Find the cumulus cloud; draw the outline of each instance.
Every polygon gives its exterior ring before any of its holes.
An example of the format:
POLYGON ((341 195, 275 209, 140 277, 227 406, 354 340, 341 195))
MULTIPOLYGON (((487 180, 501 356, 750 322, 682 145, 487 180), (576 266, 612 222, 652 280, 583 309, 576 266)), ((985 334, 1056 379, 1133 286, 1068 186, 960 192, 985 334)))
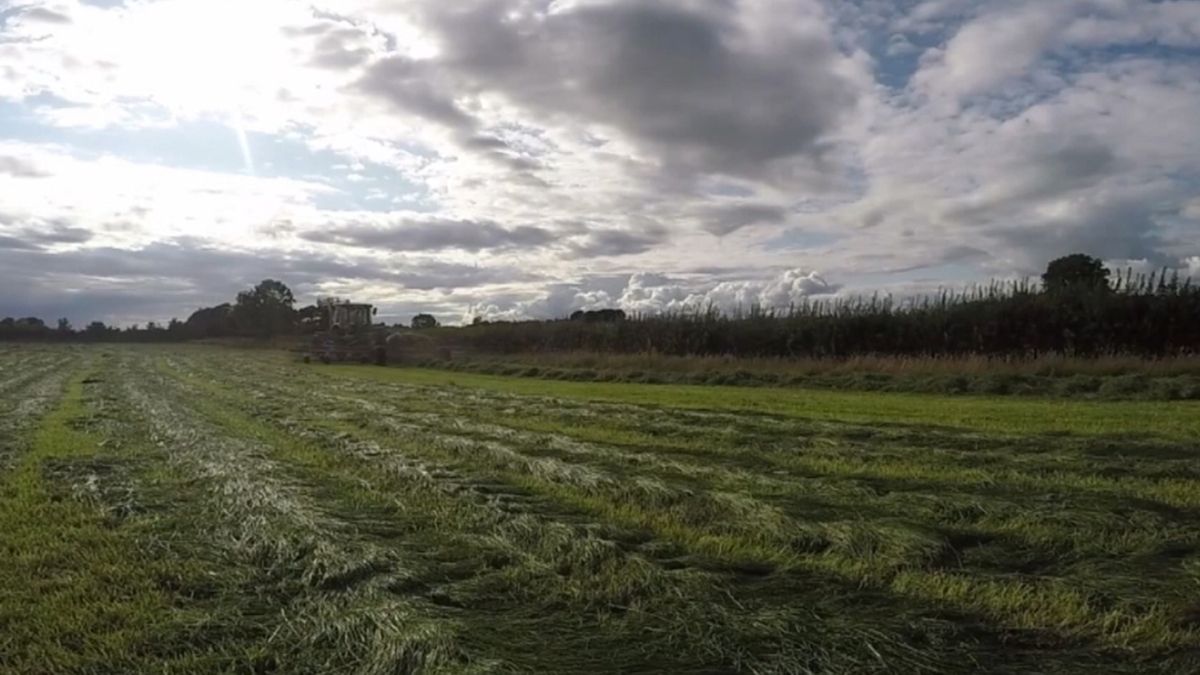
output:
POLYGON ((930 93, 959 97, 971 96, 988 90, 1011 79, 1025 75, 1061 31, 1064 23, 1071 15, 1071 9, 1066 2, 1032 2, 1015 9, 1009 4, 966 24, 945 46, 925 55, 924 66, 914 79, 918 87, 930 93))
POLYGON ((1183 261, 1183 266, 1186 270, 1188 275, 1198 282, 1200 282, 1200 256, 1192 256, 1183 261))
POLYGON ((408 110, 458 130, 475 128, 479 123, 454 102, 447 90, 467 94, 491 90, 517 106, 544 116, 563 116, 620 130, 675 171, 758 176, 781 161, 817 153, 826 134, 832 131, 856 101, 857 87, 837 70, 841 57, 829 37, 817 5, 806 2, 700 3, 553 3, 547 10, 535 11, 516 3, 473 0, 465 3, 424 5, 424 18, 439 34, 443 55, 434 62, 391 57, 372 66, 363 86, 408 110))
POLYGON ((516 300, 506 305, 487 303, 472 306, 467 313, 467 321, 476 316, 491 320, 512 320, 564 318, 574 311, 610 308, 618 308, 632 314, 649 315, 713 310, 729 314, 749 311, 753 308, 772 310, 786 310, 808 299, 836 294, 841 286, 828 282, 816 272, 793 269, 763 280, 710 283, 675 278, 657 273, 636 273, 622 279, 596 279, 577 284, 554 284, 532 300, 516 300))

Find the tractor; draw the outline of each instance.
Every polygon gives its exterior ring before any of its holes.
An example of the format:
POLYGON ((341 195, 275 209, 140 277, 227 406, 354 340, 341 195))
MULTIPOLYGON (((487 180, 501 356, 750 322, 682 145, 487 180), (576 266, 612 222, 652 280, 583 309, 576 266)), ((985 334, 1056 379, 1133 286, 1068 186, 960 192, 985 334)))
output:
POLYGON ((385 366, 387 359, 387 331, 375 326, 373 320, 377 310, 371 305, 330 298, 318 300, 319 320, 319 329, 312 337, 309 353, 305 357, 305 361, 317 360, 326 363, 342 362, 375 363, 385 366))

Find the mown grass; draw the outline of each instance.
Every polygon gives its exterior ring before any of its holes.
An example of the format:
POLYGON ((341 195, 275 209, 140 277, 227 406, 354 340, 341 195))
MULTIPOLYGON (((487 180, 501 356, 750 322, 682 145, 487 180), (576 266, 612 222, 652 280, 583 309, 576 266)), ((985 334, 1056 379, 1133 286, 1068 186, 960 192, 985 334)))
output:
MULTIPOLYGON (((796 618, 759 616, 743 607, 743 617, 730 616, 726 605, 728 578, 704 572, 667 572, 584 530, 509 511, 509 504, 497 511, 491 491, 473 494, 469 484, 455 480, 449 491, 422 481, 413 486, 410 459, 405 459, 398 474, 381 473, 379 465, 335 450, 360 447, 380 459, 383 451, 359 425, 332 419, 310 419, 309 431, 297 438, 298 427, 286 424, 282 428, 259 420, 288 420, 285 410, 273 409, 213 380, 172 373, 206 396, 194 409, 229 432, 262 441, 308 477, 338 491, 325 497, 404 523, 406 539, 429 552, 444 566, 475 568, 471 579, 436 593, 453 604, 481 610, 479 618, 465 617, 452 642, 470 663, 479 663, 481 652, 508 668, 545 672, 595 672, 619 666, 621 670, 653 672, 706 671, 713 662, 760 664, 756 667, 793 673, 819 664, 858 663, 865 657, 867 670, 877 670, 883 657, 852 642, 861 628, 831 620, 823 629, 809 625, 822 602, 808 593, 795 596, 810 601, 801 616, 809 631, 819 630, 827 640, 846 643, 837 655, 797 649, 809 642, 800 634, 791 645, 778 645, 779 635, 758 636, 779 653, 754 646, 750 637, 762 628, 754 621, 773 620, 781 631, 794 632, 796 618), (562 633, 564 602, 572 607, 573 632, 562 633), (638 642, 645 634, 658 635, 657 642, 638 642), (527 645, 540 641, 543 646, 532 652, 527 645), (368 445, 358 446, 350 438, 366 439, 368 445), (544 635, 554 635, 555 644, 544 643, 544 635), (701 635, 704 642, 686 644, 701 635)), ((573 522, 595 505, 568 492, 558 493, 518 472, 500 470, 475 479, 487 487, 504 481, 513 489, 528 488, 528 494, 558 498, 556 514, 573 522)), ((905 663, 932 663, 931 657, 920 658, 880 636, 877 648, 905 663)), ((603 502, 610 527, 644 527, 644 519, 621 518, 611 502, 603 502)), ((411 444, 395 445, 388 446, 405 451, 406 458, 451 459, 450 455, 425 452, 411 444)), ((745 544, 729 538, 719 552, 725 558, 745 544)), ((617 536, 636 539, 642 536, 629 530, 617 536)), ((714 541, 711 553, 723 545, 714 541)))
POLYGON ((1122 356, 1084 358, 1049 355, 1033 358, 859 356, 844 358, 767 358, 573 352, 548 352, 500 356, 460 354, 453 361, 410 355, 404 359, 405 364, 454 371, 569 381, 805 388, 827 390, 1004 396, 1034 396, 1094 400, 1200 400, 1200 360, 1194 356, 1176 356, 1156 359, 1122 356))
POLYGON ((327 366, 319 369, 327 374, 398 384, 487 390, 521 395, 555 397, 675 408, 783 415, 830 421, 913 426, 942 426, 1010 434, 1069 434, 1116 435, 1189 439, 1200 436, 1200 402, 1113 402, 942 396, 925 394, 821 391, 744 387, 721 387, 593 382, 566 382, 421 369, 365 369, 353 366, 327 366))
MULTIPOLYGON (((835 457, 777 457, 765 447, 756 459, 765 468, 804 470, 826 486, 869 481, 916 503, 955 496, 952 513, 895 513, 876 521, 863 509, 880 500, 869 492, 826 506, 863 519, 799 532, 808 537, 797 553, 794 541, 773 531, 772 518, 732 519, 729 511, 704 512, 704 499, 682 495, 701 511, 680 510, 635 489, 582 487, 543 475, 544 460, 488 459, 486 448, 461 440, 441 450, 437 428, 455 435, 476 427, 467 437, 487 438, 471 418, 510 428, 548 428, 637 451, 660 453, 662 448, 689 446, 650 427, 606 436, 602 428, 626 413, 646 425, 645 413, 593 404, 600 419, 590 424, 553 427, 554 400, 527 405, 520 418, 496 418, 514 399, 499 391, 491 398, 467 387, 449 391, 434 388, 432 407, 404 385, 389 397, 386 386, 350 385, 343 401, 359 401, 360 412, 338 430, 383 441, 400 435, 414 439, 412 452, 449 461, 458 453, 460 464, 580 509, 604 521, 645 528, 695 554, 728 561, 735 570, 809 569, 888 590, 900 597, 980 614, 1017 630, 1047 630, 1101 639, 1115 648, 1132 643, 1169 649, 1195 640, 1186 620, 1188 600, 1178 596, 1156 608, 1129 597, 1112 606, 1113 599, 1129 592, 1120 581, 1130 570, 1110 566, 1114 579, 1076 576, 1124 548, 1152 558, 1163 537, 1194 541, 1196 532, 1179 523, 1140 537, 1137 526, 1107 514, 1127 493, 1131 503, 1152 502, 1167 508, 1192 508, 1197 485, 1193 479, 1110 478, 1099 474, 1103 461, 1089 469, 1090 453, 1113 441, 1089 436, 1047 459, 1044 439, 1028 439, 1010 430, 1008 466, 944 467, 949 450, 940 446, 924 457, 919 446, 907 448, 907 459, 870 458, 871 450, 852 446, 835 447, 835 457), (944 567, 946 554, 957 562, 976 557, 1024 568, 1021 558, 1062 559, 1066 578, 1020 574, 1011 577, 944 567), (439 407, 445 414, 426 431, 405 422, 391 428, 377 416, 393 406, 418 411, 417 420, 439 407), (1064 501, 1050 520, 1042 522, 1041 505, 1020 508, 1021 492, 1040 498, 1062 492, 1064 501), (959 509, 976 515, 966 522, 946 518, 959 509), (962 546, 947 541, 977 539, 985 543, 962 546), (1102 528, 1071 535, 1091 521, 1102 528)), ((746 480, 738 485, 745 496, 778 497, 778 487, 746 480)), ((715 435, 710 445, 727 447, 696 455, 716 459, 740 445, 715 435)), ((333 374, 374 382, 379 371, 361 368, 333 374)), ((1174 460, 1127 461, 1133 475, 1150 465, 1169 466, 1174 460)), ((1167 588, 1188 578, 1178 570, 1173 580, 1146 581, 1148 587, 1167 588)), ((731 487, 739 480, 732 476, 705 479, 711 487, 731 487)), ((668 467, 650 464, 637 454, 638 464, 660 477, 668 467)), ((521 445, 521 451, 546 458, 545 449, 521 445)), ((1164 454, 1189 456, 1195 452, 1184 445, 1164 454)), ((1002 461, 1003 453, 994 446, 980 453, 1002 461)), ((335 405, 329 412, 336 416, 348 413, 335 405)), ((967 445, 979 447, 981 438, 977 434, 967 445)), ((619 461, 590 460, 608 467, 619 461)), ((825 433, 842 425, 826 423, 825 433)), ((317 387, 316 381, 295 386, 317 387)), ((761 439, 742 439, 752 445, 761 439)))
MULTIPOLYGON (((158 653, 132 648, 131 663, 145 670, 328 672, 725 672, 786 673, 1038 672, 1191 673, 1200 670, 1200 473, 1192 405, 1165 403, 1152 420, 1135 404, 616 384, 597 385, 402 369, 308 367, 273 354, 222 348, 114 348, 112 362, 79 351, 103 366, 65 400, 84 406, 47 421, 87 437, 85 458, 40 456, 49 498, 88 506, 141 557, 150 549, 182 580, 158 588, 172 607, 158 653), (172 633, 178 616, 191 616, 190 633, 172 633), (71 476, 98 474, 97 492, 71 476)), ((10 449, 21 472, 46 443, 31 433, 31 446, 10 449)), ((19 363, 30 369, 57 362, 53 354, 19 363)), ((88 670, 64 661, 64 672, 88 670)), ((47 522, 42 537, 59 536, 47 522)))
POLYGON ((97 472, 113 466, 97 438, 85 430, 90 414, 83 403, 87 371, 79 371, 70 381, 59 404, 38 422, 14 470, 0 481, 0 635, 0 672, 27 673, 106 672, 144 668, 185 673, 205 663, 203 649, 181 654, 176 651, 197 618, 178 606, 171 588, 190 572, 173 563, 151 558, 130 529, 124 528, 93 498, 99 488, 97 472))

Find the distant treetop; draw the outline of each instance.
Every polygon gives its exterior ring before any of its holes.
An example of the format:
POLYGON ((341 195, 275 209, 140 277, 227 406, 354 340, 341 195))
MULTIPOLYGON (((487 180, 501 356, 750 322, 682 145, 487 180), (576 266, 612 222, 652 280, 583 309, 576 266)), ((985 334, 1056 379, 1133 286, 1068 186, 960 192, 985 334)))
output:
POLYGON ((1073 254, 1051 261, 1042 277, 1044 289, 1048 292, 1067 290, 1089 290, 1108 289, 1110 272, 1099 259, 1083 254, 1073 254))
POLYGON ((577 310, 570 315, 570 320, 575 321, 582 321, 592 323, 606 323, 623 321, 627 318, 625 311, 618 309, 603 309, 599 310, 577 310))
POLYGON ((423 313, 413 317, 411 324, 412 328, 417 329, 422 329, 435 328, 440 325, 437 319, 432 315, 423 313))

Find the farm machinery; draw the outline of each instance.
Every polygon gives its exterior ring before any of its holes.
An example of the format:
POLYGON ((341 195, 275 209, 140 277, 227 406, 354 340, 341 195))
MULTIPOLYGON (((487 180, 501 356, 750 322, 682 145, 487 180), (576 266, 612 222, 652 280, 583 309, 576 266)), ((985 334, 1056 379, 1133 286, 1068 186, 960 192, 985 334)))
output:
POLYGON ((388 353, 388 333, 386 329, 374 325, 373 319, 377 310, 371 305, 333 299, 323 299, 318 302, 317 331, 312 334, 309 352, 305 357, 306 361, 317 360, 324 363, 347 362, 386 364, 388 353))
POLYGON ((437 346, 431 338, 415 330, 391 329, 384 325, 374 323, 376 308, 369 304, 357 303, 335 298, 322 298, 305 320, 311 336, 310 344, 302 359, 306 362, 318 361, 324 363, 355 363, 385 365, 407 359, 434 358, 449 360, 451 356, 449 349, 437 346))

